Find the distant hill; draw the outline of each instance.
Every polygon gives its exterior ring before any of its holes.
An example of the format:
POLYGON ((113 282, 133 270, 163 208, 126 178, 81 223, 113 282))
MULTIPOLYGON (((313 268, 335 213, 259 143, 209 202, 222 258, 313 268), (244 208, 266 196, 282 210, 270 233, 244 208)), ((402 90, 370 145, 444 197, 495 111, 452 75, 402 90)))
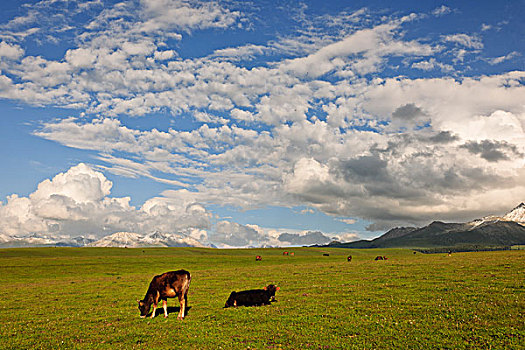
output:
POLYGON ((508 213, 501 217, 491 216, 465 223, 447 223, 435 221, 424 227, 404 227, 392 229, 376 239, 345 243, 333 242, 327 246, 335 247, 358 248, 387 248, 400 247, 423 248, 470 246, 496 247, 525 244, 525 202, 521 204, 508 213))

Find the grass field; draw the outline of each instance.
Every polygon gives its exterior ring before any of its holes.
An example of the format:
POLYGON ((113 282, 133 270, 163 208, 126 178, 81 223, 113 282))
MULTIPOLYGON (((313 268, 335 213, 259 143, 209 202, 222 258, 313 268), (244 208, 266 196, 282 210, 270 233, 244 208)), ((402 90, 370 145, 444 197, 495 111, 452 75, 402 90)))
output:
POLYGON ((304 248, 292 249, 296 256, 282 256, 283 249, 253 249, 231 250, 184 248, 121 249, 117 248, 35 248, 0 250, 0 349, 62 348, 67 349, 394 349, 523 349, 525 345, 525 250, 425 255, 402 249, 362 250, 304 248), (142 299, 153 275, 182 268, 189 270, 192 275, 189 297, 189 312, 184 322, 176 319, 177 300, 169 298, 170 318, 164 319, 161 307, 155 319, 140 319, 136 299, 142 299), (275 304, 261 307, 222 308, 231 291, 264 287, 271 282, 280 286, 275 304), (373 261, 376 254, 389 256, 387 261, 373 261), (256 254, 262 255, 263 261, 255 262, 256 254), (351 262, 345 261, 348 254, 354 256, 351 262))

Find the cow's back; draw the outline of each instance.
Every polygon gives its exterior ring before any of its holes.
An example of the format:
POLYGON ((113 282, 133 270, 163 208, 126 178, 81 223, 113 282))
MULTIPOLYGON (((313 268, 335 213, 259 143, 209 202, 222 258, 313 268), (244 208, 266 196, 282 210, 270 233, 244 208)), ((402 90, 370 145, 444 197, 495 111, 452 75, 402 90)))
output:
POLYGON ((268 304, 270 297, 265 290, 260 289, 256 290, 250 290, 238 292, 236 293, 235 297, 238 306, 248 306, 268 304))
POLYGON ((150 285, 150 289, 157 291, 161 294, 162 297, 174 297, 180 294, 184 295, 188 292, 189 286, 191 280, 191 276, 189 272, 185 270, 178 270, 176 271, 170 271, 154 277, 150 285))

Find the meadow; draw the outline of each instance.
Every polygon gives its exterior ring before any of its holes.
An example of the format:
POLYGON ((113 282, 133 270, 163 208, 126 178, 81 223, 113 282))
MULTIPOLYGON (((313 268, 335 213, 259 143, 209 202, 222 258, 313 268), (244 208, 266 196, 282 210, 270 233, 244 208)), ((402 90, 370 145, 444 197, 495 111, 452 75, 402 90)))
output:
POLYGON ((351 249, 293 248, 294 256, 283 256, 284 249, 249 249, 227 250, 191 248, 26 248, 0 250, 0 349, 342 349, 523 349, 525 345, 525 250, 444 254, 421 254, 405 249, 351 249), (176 320, 178 300, 168 299, 170 317, 164 319, 161 306, 155 318, 140 319, 136 299, 142 299, 153 276, 162 272, 184 268, 191 272, 192 278, 188 300, 189 308, 186 320, 176 320), (278 284, 277 302, 261 307, 222 308, 232 290, 260 288, 270 283, 278 284), (375 255, 387 255, 387 261, 374 261, 375 255), (255 261, 255 255, 262 255, 263 261, 255 261), (348 254, 353 256, 352 262, 345 261, 348 254))

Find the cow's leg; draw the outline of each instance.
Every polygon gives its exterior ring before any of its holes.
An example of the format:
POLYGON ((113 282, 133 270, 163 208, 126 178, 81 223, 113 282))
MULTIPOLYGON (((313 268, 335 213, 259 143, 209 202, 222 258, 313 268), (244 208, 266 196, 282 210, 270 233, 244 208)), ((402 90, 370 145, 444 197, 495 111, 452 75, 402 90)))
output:
POLYGON ((185 309, 186 299, 182 293, 181 292, 178 296, 180 304, 180 311, 177 318, 181 320, 184 318, 185 314, 185 309))
POLYGON ((166 318, 168 317, 167 306, 167 300, 163 300, 163 301, 164 317, 166 318))
POLYGON ((157 305, 155 302, 153 305, 153 310, 151 316, 151 318, 154 318, 156 313, 157 305))

